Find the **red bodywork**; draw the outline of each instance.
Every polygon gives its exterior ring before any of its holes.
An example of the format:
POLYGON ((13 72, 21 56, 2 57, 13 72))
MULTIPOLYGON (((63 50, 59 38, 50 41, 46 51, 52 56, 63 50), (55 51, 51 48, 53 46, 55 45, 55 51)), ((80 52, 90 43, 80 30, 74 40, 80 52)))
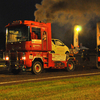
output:
POLYGON ((7 51, 11 50, 12 48, 12 47, 16 49, 17 50, 29 50, 44 51, 51 51, 51 23, 48 23, 44 24, 46 23, 41 23, 33 21, 29 21, 25 20, 26 21, 15 21, 12 23, 5 26, 8 27, 8 28, 13 26, 17 27, 15 26, 24 25, 31 27, 30 28, 30 35, 31 37, 29 38, 34 39, 38 40, 34 42, 33 41, 19 42, 14 42, 13 45, 11 43, 7 43, 7 51), (36 37, 34 33, 32 31, 32 27, 39 28, 41 29, 41 39, 38 39, 38 37, 36 37), (44 40, 43 42, 42 38, 43 40, 43 34, 44 30, 47 34, 47 40, 46 41, 44 40), (40 40, 39 42, 37 41, 40 40))
POLYGON ((98 57, 98 62, 100 62, 100 57, 98 57))
POLYGON ((12 65, 12 67, 16 67, 16 65, 19 67, 21 67, 23 64, 25 68, 31 68, 32 66, 32 62, 37 59, 41 60, 43 63, 43 67, 46 68, 56 68, 61 69, 67 67, 67 65, 66 61, 61 61, 61 63, 59 63, 52 61, 52 54, 49 52, 52 50, 51 39, 51 24, 49 23, 43 23, 32 21, 25 20, 23 21, 15 21, 12 23, 8 23, 10 24, 6 25, 6 28, 14 27, 22 25, 26 25, 26 26, 30 27, 29 30, 30 40, 28 41, 7 42, 7 39, 6 42, 6 51, 10 57, 10 61, 12 62, 6 61, 7 66, 8 65, 12 65), (40 30, 40 32, 41 36, 39 40, 38 37, 33 31, 32 33, 32 28, 39 28, 40 30), (23 53, 24 53, 25 58, 23 61, 22 56, 23 58, 23 53), (45 35, 44 37, 42 36, 45 35), (17 63, 16 61, 17 58, 17 63))

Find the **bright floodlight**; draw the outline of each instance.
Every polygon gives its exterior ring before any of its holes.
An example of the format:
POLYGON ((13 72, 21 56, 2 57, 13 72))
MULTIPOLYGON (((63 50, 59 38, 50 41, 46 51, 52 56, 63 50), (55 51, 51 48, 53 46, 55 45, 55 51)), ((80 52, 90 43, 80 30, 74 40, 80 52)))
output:
POLYGON ((77 31, 81 31, 82 29, 82 27, 81 26, 77 25, 76 29, 77 31))
POLYGON ((80 30, 78 26, 76 29, 78 32, 80 30))

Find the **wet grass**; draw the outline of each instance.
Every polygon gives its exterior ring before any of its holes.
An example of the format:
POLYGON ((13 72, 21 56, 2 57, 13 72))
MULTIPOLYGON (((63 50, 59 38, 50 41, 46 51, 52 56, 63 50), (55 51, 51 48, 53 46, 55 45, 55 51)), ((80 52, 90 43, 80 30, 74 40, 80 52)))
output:
POLYGON ((0 86, 0 100, 86 100, 84 99, 93 100, 99 100, 100 98, 100 75, 95 75, 97 76, 92 76, 82 77, 66 79, 58 80, 49 81, 35 82, 31 82, 22 84, 6 86, 0 86))

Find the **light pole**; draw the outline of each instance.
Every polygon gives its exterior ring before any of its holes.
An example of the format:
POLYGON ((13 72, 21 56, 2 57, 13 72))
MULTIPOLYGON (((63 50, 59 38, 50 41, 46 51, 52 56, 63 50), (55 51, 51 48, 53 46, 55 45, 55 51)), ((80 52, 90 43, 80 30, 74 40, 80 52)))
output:
POLYGON ((79 45, 79 38, 78 37, 79 33, 82 29, 83 28, 79 25, 75 25, 74 28, 74 44, 73 42, 74 47, 78 47, 79 45))

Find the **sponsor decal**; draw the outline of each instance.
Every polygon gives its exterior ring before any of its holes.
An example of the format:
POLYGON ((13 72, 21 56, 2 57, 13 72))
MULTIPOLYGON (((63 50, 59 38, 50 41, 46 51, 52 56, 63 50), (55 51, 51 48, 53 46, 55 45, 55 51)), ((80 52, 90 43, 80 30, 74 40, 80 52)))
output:
POLYGON ((36 53, 37 58, 38 57, 41 57, 41 54, 40 53, 36 53))
POLYGON ((66 55, 64 54, 52 54, 52 60, 55 61, 65 61, 66 59, 66 55))
POLYGON ((29 56, 29 59, 33 59, 33 55, 31 53, 29 56))
POLYGON ((42 44, 41 43, 43 42, 41 40, 33 39, 32 38, 32 43, 42 44))
POLYGON ((47 53, 45 53, 44 52, 43 57, 47 57, 47 53))
POLYGON ((33 47, 40 47, 40 45, 33 45, 33 47))

